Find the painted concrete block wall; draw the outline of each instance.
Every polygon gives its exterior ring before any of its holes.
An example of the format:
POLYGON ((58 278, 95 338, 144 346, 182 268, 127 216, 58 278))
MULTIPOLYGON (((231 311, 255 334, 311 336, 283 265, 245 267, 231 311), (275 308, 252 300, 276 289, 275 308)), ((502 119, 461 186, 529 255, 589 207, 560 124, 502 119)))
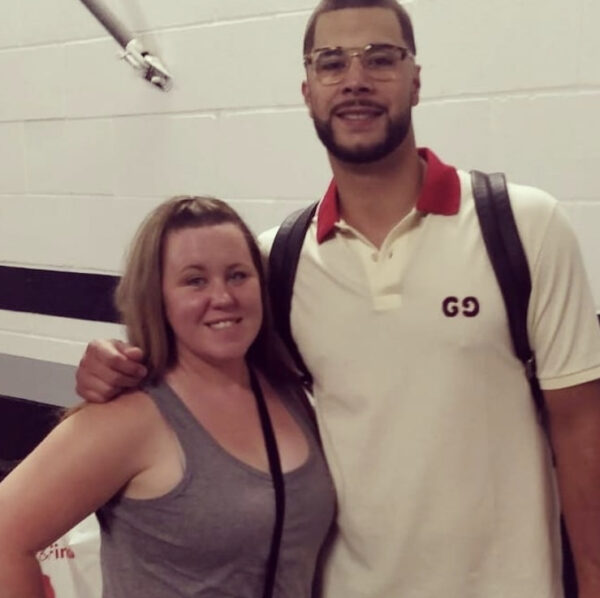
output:
MULTIPOLYGON (((0 265, 89 272, 118 273, 127 242, 143 216, 162 199, 177 193, 211 194, 232 201, 257 233, 280 222, 284 215, 320 196, 329 180, 329 167, 301 100, 301 36, 315 0, 107 0, 107 4, 168 65, 174 76, 174 89, 164 94, 139 78, 125 62, 118 60, 119 48, 78 0, 2 0, 3 18, 0 22, 0 72, 5 80, 0 98, 0 265)), ((405 3, 414 18, 423 84, 422 101, 414 115, 418 141, 438 152, 445 160, 462 167, 506 171, 513 180, 542 187, 559 197, 572 219, 580 239, 597 304, 600 309, 600 264, 596 258, 600 223, 600 186, 595 175, 600 156, 600 42, 594 27, 600 20, 600 2, 591 0, 463 0, 414 0, 405 3)), ((88 337, 121 335, 119 326, 0 311, 0 355, 75 365, 88 337)))

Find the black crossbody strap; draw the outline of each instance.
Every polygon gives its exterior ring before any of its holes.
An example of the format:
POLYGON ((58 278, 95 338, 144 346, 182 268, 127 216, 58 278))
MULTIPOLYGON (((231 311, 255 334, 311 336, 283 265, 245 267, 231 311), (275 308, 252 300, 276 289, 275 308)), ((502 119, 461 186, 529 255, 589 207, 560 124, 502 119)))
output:
POLYGON ((307 208, 294 212, 286 218, 277 233, 270 251, 268 276, 269 284, 269 293, 275 326, 303 379, 305 386, 309 388, 312 386, 312 377, 300 354, 297 346, 292 336, 290 318, 293 288, 300 254, 306 233, 314 215, 318 204, 314 203, 307 208))
POLYGON ((263 598, 272 598, 278 562, 285 515, 285 489, 283 475, 275 436, 262 390, 254 371, 249 368, 251 386, 256 402, 268 457, 271 476, 273 481, 275 497, 275 521, 269 554, 266 567, 263 598))
POLYGON ((511 206, 504 175, 499 173, 489 175, 473 170, 471 176, 475 204, 482 232, 483 239, 503 297, 508 319, 510 331, 515 353, 524 365, 526 374, 542 425, 547 431, 547 414, 542 391, 539 385, 535 357, 530 345, 527 328, 527 316, 531 287, 530 271, 525 253, 520 238, 511 206))

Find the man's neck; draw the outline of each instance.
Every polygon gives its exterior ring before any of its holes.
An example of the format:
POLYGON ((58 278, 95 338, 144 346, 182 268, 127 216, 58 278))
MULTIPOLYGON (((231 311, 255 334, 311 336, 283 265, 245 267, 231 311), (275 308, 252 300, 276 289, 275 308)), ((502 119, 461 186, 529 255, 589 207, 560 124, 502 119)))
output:
POLYGON ((331 164, 338 191, 341 215, 347 223, 360 232, 376 246, 380 247, 390 230, 408 214, 415 205, 419 196, 424 176, 425 164, 419 157, 414 142, 405 144, 387 157, 375 163, 359 165, 343 163, 330 156, 331 164))

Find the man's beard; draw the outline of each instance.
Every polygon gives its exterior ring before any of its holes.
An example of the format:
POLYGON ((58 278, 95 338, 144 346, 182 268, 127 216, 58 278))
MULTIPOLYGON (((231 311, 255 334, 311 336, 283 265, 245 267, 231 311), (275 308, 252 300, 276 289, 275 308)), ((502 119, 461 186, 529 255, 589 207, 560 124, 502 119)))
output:
POLYGON ((318 136, 330 154, 341 161, 353 164, 365 164, 377 161, 392 153, 405 139, 410 129, 412 116, 412 112, 410 109, 395 119, 388 118, 384 138, 378 143, 370 145, 357 146, 353 148, 346 148, 336 142, 332 126, 332 116, 327 120, 321 120, 313 116, 313 122, 318 136))

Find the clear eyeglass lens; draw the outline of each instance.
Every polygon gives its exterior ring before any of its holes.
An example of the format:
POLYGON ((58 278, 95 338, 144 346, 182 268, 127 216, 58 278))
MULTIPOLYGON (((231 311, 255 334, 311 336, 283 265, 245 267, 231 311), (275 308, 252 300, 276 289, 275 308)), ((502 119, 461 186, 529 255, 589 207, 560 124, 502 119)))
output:
POLYGON ((358 53, 343 49, 336 49, 326 50, 317 54, 314 61, 315 70, 320 80, 324 83, 337 83, 342 79, 349 66, 352 57, 356 54, 360 57, 363 68, 369 72, 371 76, 381 79, 389 79, 395 76, 398 64, 403 59, 397 48, 375 46, 358 53))
POLYGON ((325 51, 318 54, 315 61, 315 68, 317 73, 323 77, 338 76, 344 73, 348 66, 350 58, 347 52, 343 52, 342 50, 325 51))
POLYGON ((378 72, 392 71, 397 67, 400 57, 396 49, 392 48, 371 48, 363 54, 363 67, 370 71, 380 71, 378 72))

